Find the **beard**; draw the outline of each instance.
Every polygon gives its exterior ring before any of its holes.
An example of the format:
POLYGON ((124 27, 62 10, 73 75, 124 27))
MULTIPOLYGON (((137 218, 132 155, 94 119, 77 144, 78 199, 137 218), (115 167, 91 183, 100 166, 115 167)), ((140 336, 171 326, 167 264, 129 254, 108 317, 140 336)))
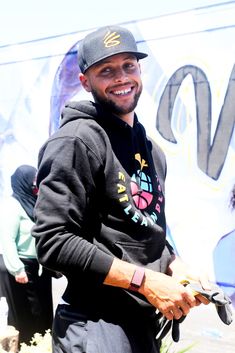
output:
POLYGON ((120 115, 124 115, 129 113, 135 110, 136 107, 139 99, 142 92, 142 86, 141 86, 134 96, 133 101, 127 106, 120 106, 110 99, 102 97, 101 96, 96 90, 92 90, 91 92, 95 101, 96 102, 100 104, 104 109, 109 111, 115 115, 119 116, 120 115))

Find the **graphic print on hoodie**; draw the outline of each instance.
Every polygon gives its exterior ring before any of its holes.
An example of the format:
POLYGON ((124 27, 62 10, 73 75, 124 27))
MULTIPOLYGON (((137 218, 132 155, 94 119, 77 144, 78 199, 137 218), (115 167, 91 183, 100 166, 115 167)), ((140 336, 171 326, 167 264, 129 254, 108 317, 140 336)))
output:
MULTIPOLYGON (((154 201, 153 189, 153 185, 151 177, 146 173, 146 169, 148 168, 148 164, 145 160, 141 158, 141 156, 138 152, 135 156, 135 159, 139 162, 140 168, 133 174, 131 184, 131 189, 134 202, 137 208, 144 211, 150 207, 154 201)), ((151 214, 152 218, 157 221, 159 216, 164 208, 164 199, 160 184, 157 176, 155 176, 155 182, 157 185, 156 189, 158 191, 156 203, 152 208, 153 210, 151 214)))
MULTIPOLYGON (((109 124, 106 119, 105 125, 105 129, 110 138, 113 150, 123 167, 131 178, 130 186, 132 198, 137 209, 141 211, 146 217, 150 216, 152 221, 160 226, 165 230, 164 201, 163 193, 154 164, 151 152, 152 149, 151 142, 147 139, 145 130, 135 116, 133 127, 130 126, 118 118, 112 117, 112 131, 114 122, 115 121, 116 135, 120 130, 119 137, 119 143, 113 139, 113 133, 109 129, 109 124)), ((128 212, 128 206, 125 211, 128 212)))

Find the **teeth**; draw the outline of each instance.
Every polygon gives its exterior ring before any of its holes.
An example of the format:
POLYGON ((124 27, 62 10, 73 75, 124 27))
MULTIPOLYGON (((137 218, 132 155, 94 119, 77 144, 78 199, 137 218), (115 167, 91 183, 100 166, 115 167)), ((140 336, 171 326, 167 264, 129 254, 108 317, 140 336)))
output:
POLYGON ((115 95, 124 95, 130 92, 131 90, 131 88, 123 90, 121 90, 113 92, 115 95))

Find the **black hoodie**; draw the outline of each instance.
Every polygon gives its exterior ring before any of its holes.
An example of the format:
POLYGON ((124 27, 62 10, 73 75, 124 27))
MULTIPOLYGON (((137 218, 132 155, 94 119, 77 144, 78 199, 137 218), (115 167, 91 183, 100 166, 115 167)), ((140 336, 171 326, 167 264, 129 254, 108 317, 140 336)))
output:
POLYGON ((111 266, 114 257, 159 271, 164 273, 171 260, 172 249, 166 241, 166 229, 164 207, 164 182, 166 171, 165 157, 159 147, 147 137, 144 129, 135 115, 133 128, 120 119, 103 110, 99 105, 88 101, 68 103, 63 110, 60 129, 44 144, 39 155, 38 175, 39 193, 35 211, 36 223, 33 229, 33 235, 35 236, 39 260, 44 266, 63 273, 68 278, 68 286, 63 297, 69 303, 84 307, 89 306, 90 311, 109 310, 107 302, 112 298, 126 305, 142 306, 154 309, 138 294, 134 294, 120 288, 103 285, 104 280, 111 266))

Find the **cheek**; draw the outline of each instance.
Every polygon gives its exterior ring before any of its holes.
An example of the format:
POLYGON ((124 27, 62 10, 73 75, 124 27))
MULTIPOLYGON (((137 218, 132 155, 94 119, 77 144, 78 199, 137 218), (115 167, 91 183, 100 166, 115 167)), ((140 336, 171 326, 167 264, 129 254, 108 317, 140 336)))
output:
POLYGON ((95 92, 99 95, 101 96, 105 96, 106 95, 106 91, 108 87, 108 86, 104 81, 104 80, 98 82, 97 81, 93 84, 91 86, 91 92, 95 92))

